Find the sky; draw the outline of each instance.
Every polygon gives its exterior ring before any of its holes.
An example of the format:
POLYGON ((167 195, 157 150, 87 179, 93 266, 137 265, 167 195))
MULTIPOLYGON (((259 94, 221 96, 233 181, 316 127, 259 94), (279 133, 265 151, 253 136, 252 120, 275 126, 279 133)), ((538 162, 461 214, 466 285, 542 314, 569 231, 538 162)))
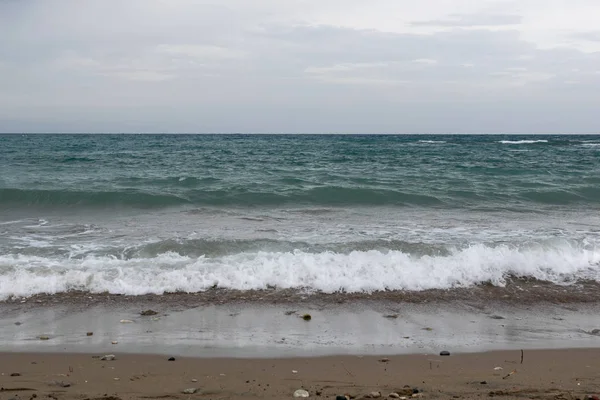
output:
POLYGON ((125 0, 0 0, 0 132, 328 133, 600 133, 600 29, 597 24, 600 8, 597 0, 125 0))

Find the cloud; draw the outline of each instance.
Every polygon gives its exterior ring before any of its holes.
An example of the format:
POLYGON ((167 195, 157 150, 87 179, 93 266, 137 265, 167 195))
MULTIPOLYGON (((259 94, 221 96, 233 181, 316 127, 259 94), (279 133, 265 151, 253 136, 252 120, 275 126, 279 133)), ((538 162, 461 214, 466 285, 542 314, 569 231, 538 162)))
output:
POLYGON ((411 23, 412 26, 419 27, 443 27, 447 28, 468 27, 480 27, 484 26, 488 27, 516 25, 521 24, 523 17, 518 15, 496 15, 474 14, 470 15, 456 14, 451 14, 448 19, 440 20, 416 21, 411 23))
POLYGON ((128 0, 52 1, 33 0, 28 2, 0 1, 0 25, 4 30, 0 42, 0 130, 74 129, 111 131, 136 130, 202 132, 245 132, 268 131, 310 132, 333 131, 356 132, 464 132, 550 130, 591 131, 597 126, 591 105, 600 103, 600 44, 592 15, 600 11, 600 3, 589 0, 520 1, 504 0, 429 0, 417 2, 346 0, 252 0, 128 0), (550 114, 562 120, 547 122, 550 114))

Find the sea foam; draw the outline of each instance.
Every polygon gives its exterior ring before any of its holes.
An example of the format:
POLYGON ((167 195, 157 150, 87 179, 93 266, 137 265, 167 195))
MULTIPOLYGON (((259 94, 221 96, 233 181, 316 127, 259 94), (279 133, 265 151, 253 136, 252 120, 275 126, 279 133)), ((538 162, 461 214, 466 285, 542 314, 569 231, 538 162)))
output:
POLYGON ((341 291, 348 292, 370 292, 386 290, 409 290, 414 291, 468 287, 484 283, 503 286, 509 277, 528 278, 562 284, 568 284, 581 280, 600 281, 600 250, 593 248, 582 248, 565 244, 553 247, 544 246, 519 248, 504 245, 495 247, 478 244, 467 248, 451 250, 446 256, 416 256, 397 251, 356 251, 345 254, 330 252, 313 253, 300 251, 284 252, 262 252, 242 253, 215 258, 182 256, 175 253, 164 253, 152 258, 121 259, 114 257, 51 258, 17 255, 0 256, 0 300, 14 296, 29 296, 40 293, 54 294, 71 290, 81 290, 95 293, 106 292, 131 295, 160 294, 167 292, 198 292, 214 287, 242 290, 263 289, 271 287, 305 289, 330 293, 341 291))

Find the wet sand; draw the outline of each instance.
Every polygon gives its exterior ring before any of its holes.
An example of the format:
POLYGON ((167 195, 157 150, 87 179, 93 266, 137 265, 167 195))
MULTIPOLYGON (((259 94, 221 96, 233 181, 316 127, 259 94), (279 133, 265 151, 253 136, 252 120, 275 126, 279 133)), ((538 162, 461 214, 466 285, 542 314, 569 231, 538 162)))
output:
POLYGON ((42 354, 0 353, 0 398, 4 400, 13 399, 194 399, 244 399, 253 398, 276 399, 292 399, 296 389, 306 389, 312 398, 334 399, 339 395, 348 395, 352 398, 360 398, 377 390, 385 399, 392 392, 411 398, 414 393, 423 398, 438 399, 463 399, 495 397, 505 399, 583 399, 586 394, 600 393, 600 349, 581 349, 577 350, 560 350, 524 351, 522 364, 520 351, 511 351, 453 355, 444 358, 436 354, 390 356, 388 361, 382 362, 380 357, 344 356, 317 358, 241 359, 177 358, 172 362, 165 356, 115 354, 115 361, 102 361, 97 354, 42 354), (183 394, 183 389, 198 389, 196 394, 183 394))

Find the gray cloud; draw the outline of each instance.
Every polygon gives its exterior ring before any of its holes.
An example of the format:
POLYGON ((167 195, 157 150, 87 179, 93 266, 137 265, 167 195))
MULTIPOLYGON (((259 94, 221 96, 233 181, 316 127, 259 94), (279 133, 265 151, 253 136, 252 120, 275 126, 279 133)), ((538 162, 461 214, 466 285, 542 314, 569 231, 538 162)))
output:
POLYGON ((462 27, 502 26, 511 25, 517 25, 521 23, 523 19, 522 16, 516 15, 497 15, 475 14, 451 14, 448 19, 439 20, 416 21, 411 23, 412 26, 419 27, 449 27, 451 28, 462 27))
MULTIPOLYGON (((187 7, 165 6, 155 1, 45 1, 23 2, 0 2, 0 22, 5 34, 0 40, 0 131, 267 132, 528 132, 593 131, 596 127, 594 106, 600 99, 600 53, 586 52, 570 47, 543 48, 525 39, 519 29, 486 29, 522 20, 511 13, 450 15, 448 20, 459 24, 428 32, 386 31, 293 21, 271 11, 278 3, 262 0, 255 4, 265 6, 259 11, 232 0, 213 5, 206 2, 189 2, 187 7)), ((421 28, 429 25, 420 21, 409 24, 421 28)))

